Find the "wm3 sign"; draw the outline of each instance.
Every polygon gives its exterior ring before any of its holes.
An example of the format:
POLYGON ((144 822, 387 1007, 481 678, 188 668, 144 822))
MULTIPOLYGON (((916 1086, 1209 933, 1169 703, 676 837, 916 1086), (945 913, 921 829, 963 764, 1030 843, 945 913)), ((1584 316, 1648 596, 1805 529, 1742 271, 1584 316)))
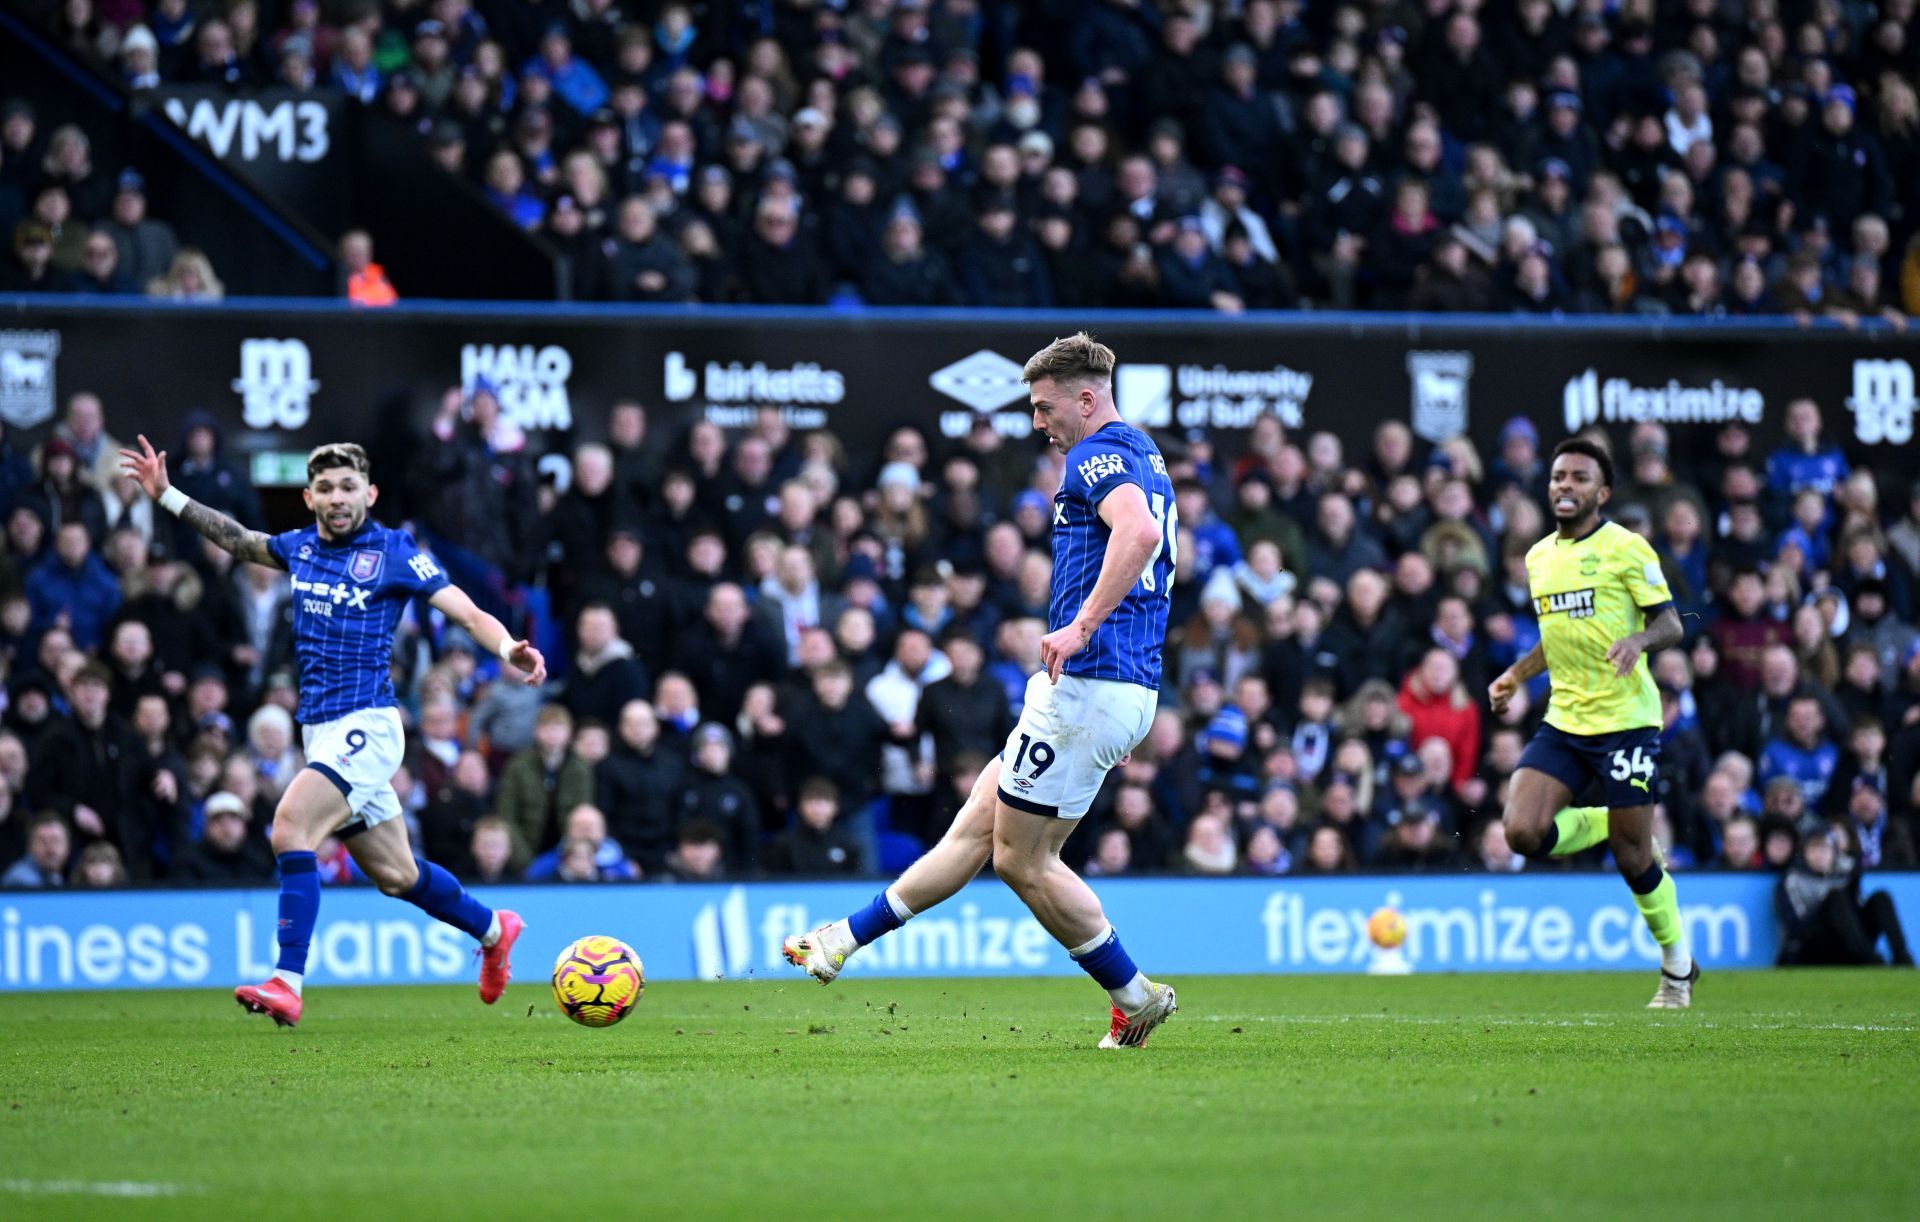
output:
POLYGON ((171 96, 165 100, 163 108, 168 117, 189 136, 206 144, 222 160, 252 162, 266 159, 284 162, 316 163, 326 158, 331 146, 329 107, 317 100, 264 102, 252 98, 171 96))

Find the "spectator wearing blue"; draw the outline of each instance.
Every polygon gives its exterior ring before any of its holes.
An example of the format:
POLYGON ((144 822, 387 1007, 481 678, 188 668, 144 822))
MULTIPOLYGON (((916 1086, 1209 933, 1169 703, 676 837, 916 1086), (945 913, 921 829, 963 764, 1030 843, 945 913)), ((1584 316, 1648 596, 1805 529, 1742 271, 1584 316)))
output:
POLYGON ((1162 305, 1178 309, 1212 309, 1224 313, 1241 313, 1245 307, 1232 273, 1222 258, 1210 248, 1202 220, 1197 216, 1181 217, 1172 243, 1162 251, 1158 260, 1162 305))
POLYGON ((1245 712, 1229 704, 1215 714, 1199 737, 1197 745, 1201 756, 1195 777, 1204 789, 1225 793, 1236 802, 1257 800, 1259 794, 1260 779, 1256 771, 1256 761, 1248 757, 1249 726, 1245 712))
POLYGON ((344 27, 331 57, 331 79, 334 87, 370 106, 378 98, 382 82, 382 74, 374 62, 374 47, 364 23, 344 27))
POLYGON ((31 628, 36 634, 64 619, 76 646, 92 652, 102 644, 105 628, 123 599, 119 584, 110 569, 94 552, 86 526, 78 521, 63 522, 57 535, 53 554, 41 561, 27 576, 26 591, 32 613, 31 628))
POLYGON ((1804 490, 1812 490, 1827 498, 1851 473, 1850 464, 1839 446, 1823 438, 1821 412, 1816 402, 1809 398, 1800 398, 1787 405, 1784 426, 1789 440, 1769 456, 1766 469, 1767 483, 1775 496, 1790 497, 1804 490))
POLYGON ((65 822, 56 812, 48 811, 34 817, 26 833, 27 854, 12 864, 0 876, 0 888, 43 889, 59 888, 65 886, 65 866, 71 852, 71 835, 65 822))
POLYGON ((1810 693, 1796 695, 1789 701, 1782 734, 1768 740, 1762 749, 1759 762, 1758 783, 1763 788, 1776 778, 1787 777, 1798 784, 1809 808, 1818 808, 1840 762, 1839 748, 1825 736, 1825 715, 1819 698, 1810 693))
MULTIPOLYGON (((223 451, 223 432, 214 414, 198 410, 189 413, 184 421, 171 482, 191 498, 252 528, 262 521, 258 497, 244 470, 227 459, 223 451)), ((191 556, 200 552, 199 539, 192 528, 182 522, 176 523, 173 555, 191 556)))
POLYGON ((554 92, 576 112, 584 117, 607 105, 610 95, 607 85, 592 65, 575 55, 571 37, 565 24, 554 21, 543 33, 538 57, 527 64, 522 73, 538 73, 550 82, 554 92))
MULTIPOLYGON (((609 836, 605 816, 597 807, 581 804, 566 813, 563 836, 557 846, 537 857, 529 864, 524 876, 527 881, 551 881, 563 878, 562 868, 569 850, 577 851, 580 845, 591 846, 592 871, 599 881, 634 881, 640 877, 640 871, 627 857, 621 845, 609 836)), ((577 877, 567 881, 583 881, 577 877)))
POLYGON ((1229 571, 1243 559, 1240 540, 1231 527, 1215 513, 1206 486, 1197 479, 1184 479, 1175 484, 1180 529, 1190 535, 1194 565, 1191 583, 1201 587, 1218 567, 1229 571))

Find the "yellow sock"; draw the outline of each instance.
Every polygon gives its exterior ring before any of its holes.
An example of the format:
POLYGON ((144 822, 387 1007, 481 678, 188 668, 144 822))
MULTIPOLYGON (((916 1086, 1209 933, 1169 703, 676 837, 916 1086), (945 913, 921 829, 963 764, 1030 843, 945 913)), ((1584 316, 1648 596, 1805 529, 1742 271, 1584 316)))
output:
POLYGON ((1607 840, 1609 833, 1609 810, 1604 807, 1571 807, 1560 810, 1553 819, 1558 835, 1557 841, 1549 851, 1549 856, 1559 857, 1577 853, 1607 840))
POLYGON ((1643 894, 1634 892, 1634 900, 1653 938, 1661 948, 1663 968, 1673 975, 1682 975, 1691 968, 1691 958, 1677 902, 1677 891, 1671 874, 1662 870, 1661 880, 1652 890, 1643 894))

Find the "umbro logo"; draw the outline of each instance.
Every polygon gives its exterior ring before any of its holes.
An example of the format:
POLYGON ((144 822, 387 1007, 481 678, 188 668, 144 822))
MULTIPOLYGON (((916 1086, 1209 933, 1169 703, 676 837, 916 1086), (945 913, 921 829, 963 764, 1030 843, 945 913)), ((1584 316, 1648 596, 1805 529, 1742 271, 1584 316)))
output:
POLYGON ((979 412, 991 412, 1025 398, 1028 393, 1021 365, 993 351, 982 349, 933 373, 927 381, 933 389, 979 412))

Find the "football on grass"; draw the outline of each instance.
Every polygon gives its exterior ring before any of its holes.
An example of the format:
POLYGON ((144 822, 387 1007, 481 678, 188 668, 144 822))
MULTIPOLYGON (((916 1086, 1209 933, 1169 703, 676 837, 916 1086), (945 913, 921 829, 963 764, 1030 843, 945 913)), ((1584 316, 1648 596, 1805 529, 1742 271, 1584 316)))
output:
POLYGON ((588 1027, 608 1027, 621 1021, 639 1001, 645 988, 641 960, 629 946, 617 939, 601 934, 578 938, 561 952, 553 968, 552 989, 557 1005, 572 1021, 588 1027))

